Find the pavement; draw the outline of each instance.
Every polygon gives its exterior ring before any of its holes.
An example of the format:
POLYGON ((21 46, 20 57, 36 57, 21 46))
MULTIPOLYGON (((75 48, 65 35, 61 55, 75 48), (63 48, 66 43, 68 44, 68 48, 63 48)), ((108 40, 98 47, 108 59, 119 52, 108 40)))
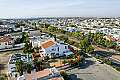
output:
POLYGON ((6 53, 2 54, 0 52, 0 74, 7 74, 8 70, 7 72, 8 69, 7 68, 8 66, 7 65, 9 60, 10 54, 4 54, 6 53))
POLYGON ((120 72, 117 71, 110 66, 105 64, 101 64, 98 62, 96 62, 95 58, 86 58, 86 61, 84 65, 80 67, 71 69, 72 70, 68 70, 67 72, 70 76, 72 80, 120 80, 120 72))
MULTIPOLYGON (((11 55, 17 52, 20 52, 21 54, 22 50, 18 50, 16 51, 10 51, 4 52, 0 52, 0 76, 2 74, 6 74, 8 76, 8 65, 9 59, 11 55)), ((8 80, 14 80, 16 79, 11 78, 13 79, 11 79, 8 77, 8 80)))

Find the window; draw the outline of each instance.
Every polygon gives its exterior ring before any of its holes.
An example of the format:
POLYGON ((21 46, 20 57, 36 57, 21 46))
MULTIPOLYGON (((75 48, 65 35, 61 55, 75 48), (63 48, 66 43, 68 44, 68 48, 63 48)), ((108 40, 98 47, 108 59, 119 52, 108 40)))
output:
POLYGON ((59 53, 56 53, 56 57, 59 57, 59 53))
POLYGON ((59 52, 59 48, 58 46, 58 50, 59 52))
POLYGON ((8 45, 11 45, 11 42, 9 42, 8 45))
POLYGON ((51 53, 51 55, 55 55, 55 53, 51 53))
POLYGON ((7 45, 7 43, 4 44, 7 45))
POLYGON ((54 58, 55 54, 56 53, 51 53, 51 58, 54 58))
POLYGON ((55 54, 59 56, 59 53, 57 53, 55 54))
POLYGON ((53 51, 55 51, 54 47, 52 50, 53 51))
POLYGON ((65 46, 65 49, 67 49, 67 46, 65 46))

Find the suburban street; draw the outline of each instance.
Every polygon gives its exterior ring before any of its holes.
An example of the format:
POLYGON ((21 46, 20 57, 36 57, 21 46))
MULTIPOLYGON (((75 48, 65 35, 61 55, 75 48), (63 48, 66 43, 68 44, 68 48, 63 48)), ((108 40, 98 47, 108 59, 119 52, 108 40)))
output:
POLYGON ((120 73, 118 72, 108 65, 104 64, 100 64, 99 62, 95 62, 95 59, 93 58, 88 58, 87 57, 86 62, 83 66, 79 68, 75 68, 67 71, 68 74, 71 75, 71 79, 74 80, 120 80, 120 73))

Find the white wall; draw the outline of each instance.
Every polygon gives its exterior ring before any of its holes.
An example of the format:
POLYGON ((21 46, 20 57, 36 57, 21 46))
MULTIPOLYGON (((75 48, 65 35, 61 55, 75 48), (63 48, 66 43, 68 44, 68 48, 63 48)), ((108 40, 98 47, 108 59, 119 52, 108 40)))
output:
POLYGON ((8 41, 11 42, 11 45, 7 43, 9 42, 1 42, 0 45, 0 49, 8 48, 12 48, 13 46, 12 47, 13 41, 8 41))
POLYGON ((58 43, 50 47, 45 49, 45 55, 47 55, 48 54, 51 58, 51 53, 55 53, 56 54, 54 55, 59 54, 58 56, 60 56, 64 55, 65 52, 69 51, 68 46, 68 45, 58 43), (66 50, 65 48, 66 45, 66 50), (59 47, 59 52, 58 50, 59 47))
POLYGON ((116 42, 118 46, 120 46, 120 42, 116 42))

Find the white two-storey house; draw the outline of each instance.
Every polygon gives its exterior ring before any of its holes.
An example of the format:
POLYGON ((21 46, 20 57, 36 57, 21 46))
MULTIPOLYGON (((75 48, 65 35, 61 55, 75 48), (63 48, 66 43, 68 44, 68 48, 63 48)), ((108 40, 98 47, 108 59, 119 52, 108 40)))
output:
POLYGON ((51 57, 49 58, 56 57, 67 55, 72 54, 72 53, 69 49, 68 45, 63 43, 59 43, 53 40, 54 39, 50 39, 46 41, 41 44, 40 55, 44 57, 47 56, 51 57))

